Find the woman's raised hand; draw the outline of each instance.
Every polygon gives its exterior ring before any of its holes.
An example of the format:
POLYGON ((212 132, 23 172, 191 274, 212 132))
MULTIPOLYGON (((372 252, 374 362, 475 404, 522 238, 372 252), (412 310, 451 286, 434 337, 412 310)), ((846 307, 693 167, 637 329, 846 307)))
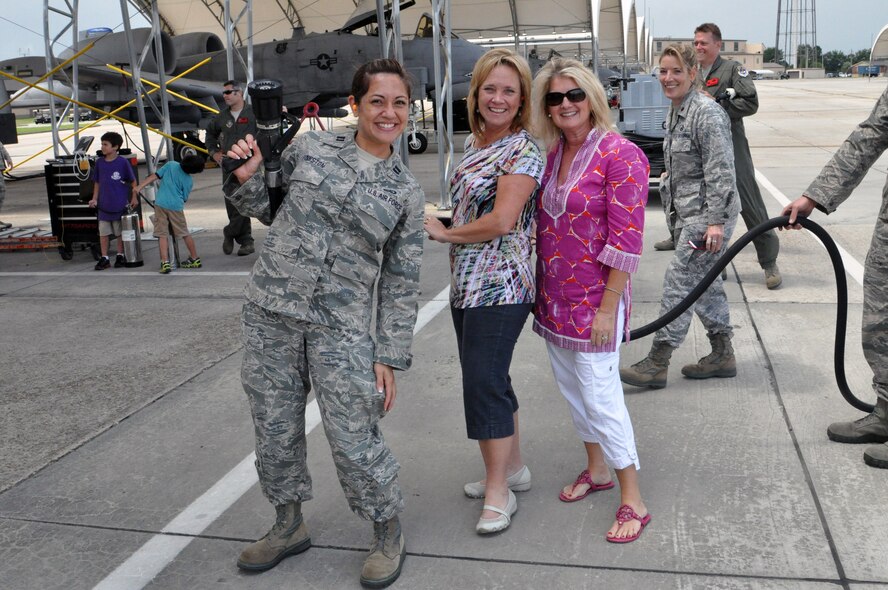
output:
POLYGON ((226 154, 228 158, 236 160, 247 160, 242 165, 235 169, 232 173, 237 179, 242 184, 256 173, 263 159, 261 152, 253 135, 247 134, 245 138, 237 141, 226 154))

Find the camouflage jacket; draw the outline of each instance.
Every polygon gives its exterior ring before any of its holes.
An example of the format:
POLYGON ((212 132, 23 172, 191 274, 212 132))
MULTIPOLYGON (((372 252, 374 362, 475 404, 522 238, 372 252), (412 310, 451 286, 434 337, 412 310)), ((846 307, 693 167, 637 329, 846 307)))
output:
POLYGON ((736 187, 733 151, 729 120, 724 110, 711 99, 692 89, 675 112, 675 106, 670 107, 667 130, 664 140, 664 152, 667 175, 661 185, 660 192, 666 212, 674 209, 677 215, 675 223, 676 228, 694 224, 719 225, 736 216, 739 211, 739 200, 736 187))
MULTIPOLYGON (((11 158, 8 152, 1 142, 0 145, 0 171, 5 170, 12 162, 11 158)), ((5 180, 2 174, 0 174, 0 189, 5 188, 5 180)))
POLYGON ((753 115, 757 112, 759 105, 756 89, 752 77, 746 69, 736 61, 723 59, 718 55, 703 84, 703 89, 714 98, 728 88, 733 88, 737 95, 732 99, 726 99, 718 102, 726 111, 731 120, 732 127, 737 125, 742 129, 743 125, 742 118, 753 115))
POLYGON ((0 142, 0 170, 6 169, 7 167, 12 165, 12 160, 9 153, 6 149, 4 145, 0 142))
MULTIPOLYGON (((271 311, 340 330, 370 332, 374 284, 378 276, 375 361, 403 370, 410 366, 410 350, 416 317, 423 238, 424 193, 416 179, 396 155, 360 173, 353 131, 339 132, 311 132, 300 136, 282 153, 281 170, 288 192, 270 228, 246 289, 246 299, 271 311)), ((241 213, 269 223, 269 202, 261 170, 229 198, 241 213)))
MULTIPOLYGON (((804 193, 817 203, 818 208, 827 213, 833 212, 852 192, 861 182, 870 168, 888 147, 888 89, 885 89, 868 118, 858 126, 844 142, 804 193)), ((884 216, 888 215, 888 182, 887 180, 882 193, 882 203, 880 215, 884 216)))
POLYGON ((221 151, 224 156, 235 142, 249 134, 256 135, 257 130, 255 117, 252 108, 249 104, 245 104, 236 121, 232 115, 229 107, 223 108, 216 117, 211 120, 206 130, 206 146, 209 156, 213 156, 215 152, 221 151))

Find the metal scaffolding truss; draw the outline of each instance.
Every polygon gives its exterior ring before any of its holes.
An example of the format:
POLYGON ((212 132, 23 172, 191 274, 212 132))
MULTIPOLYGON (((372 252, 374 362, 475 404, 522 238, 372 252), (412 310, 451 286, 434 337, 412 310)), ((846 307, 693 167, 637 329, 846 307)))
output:
MULTIPOLYGON (((384 19, 390 0, 375 0, 379 19, 379 34, 384 54, 401 58, 401 18, 415 22, 431 3, 434 41, 438 50, 434 53, 435 102, 441 189, 441 207, 449 207, 448 184, 453 165, 452 110, 443 108, 452 98, 450 37, 455 33, 483 45, 494 45, 494 36, 506 37, 508 45, 525 54, 538 45, 573 52, 596 70, 603 58, 605 63, 644 64, 651 61, 651 33, 636 13, 634 0, 491 0, 484 3, 484 19, 478 19, 478 0, 419 0, 417 5, 401 10, 397 2, 390 6, 389 20, 384 19)), ((308 31, 325 31, 340 28, 358 4, 358 0, 274 0, 158 0, 119 0, 131 46, 132 42, 127 6, 132 6, 152 23, 152 38, 159 38, 161 31, 174 35, 198 31, 215 32, 226 39, 228 77, 234 78, 234 59, 240 60, 247 74, 247 83, 253 79, 253 43, 290 37, 293 27, 303 27, 308 31)), ((49 29, 49 17, 45 19, 47 70, 57 62, 52 55, 52 46, 70 29, 77 47, 77 0, 44 0, 44 13, 54 12, 67 15, 70 22, 55 36, 49 29), (64 1, 65 9, 51 6, 64 1)), ((149 53, 130 46, 129 51, 133 57, 134 79, 141 126, 145 128, 141 88, 134 56, 149 53)), ((164 100, 159 108, 148 98, 148 108, 156 110, 168 126, 164 100)), ((76 96, 76 60, 71 84, 76 96)), ((59 150, 58 134, 54 124, 54 142, 59 150)))

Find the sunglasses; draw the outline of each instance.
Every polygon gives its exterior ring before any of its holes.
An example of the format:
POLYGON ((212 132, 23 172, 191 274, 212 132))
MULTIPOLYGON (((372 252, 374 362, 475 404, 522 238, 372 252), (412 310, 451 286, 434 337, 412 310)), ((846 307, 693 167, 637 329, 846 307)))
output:
POLYGON ((561 105, 565 97, 572 103, 578 103, 586 99, 586 92, 580 88, 575 88, 564 93, 560 92, 550 92, 545 95, 545 102, 548 107, 553 107, 561 105))
POLYGON ((225 89, 227 90, 223 90, 222 93, 224 95, 229 95, 233 93, 240 92, 240 90, 238 89, 225 89))

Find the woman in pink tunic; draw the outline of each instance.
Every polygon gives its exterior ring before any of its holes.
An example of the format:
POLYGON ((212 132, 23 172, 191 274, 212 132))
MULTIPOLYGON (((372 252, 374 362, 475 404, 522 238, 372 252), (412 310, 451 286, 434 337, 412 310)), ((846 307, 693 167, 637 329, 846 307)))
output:
POLYGON ((625 404, 619 374, 618 344, 627 333, 631 301, 629 275, 637 269, 643 242, 644 207, 647 199, 649 166, 643 152, 613 129, 604 89, 592 73, 576 60, 553 59, 539 72, 534 84, 534 112, 538 130, 550 146, 537 209, 537 289, 533 330, 545 339, 555 379, 569 406, 573 421, 587 453, 587 466, 573 484, 564 487, 559 496, 563 502, 579 501, 591 493, 615 487, 608 466, 613 468, 620 483, 621 499, 616 519, 605 540, 618 543, 634 542, 651 518, 641 498, 637 477, 639 465, 631 421, 625 404))

